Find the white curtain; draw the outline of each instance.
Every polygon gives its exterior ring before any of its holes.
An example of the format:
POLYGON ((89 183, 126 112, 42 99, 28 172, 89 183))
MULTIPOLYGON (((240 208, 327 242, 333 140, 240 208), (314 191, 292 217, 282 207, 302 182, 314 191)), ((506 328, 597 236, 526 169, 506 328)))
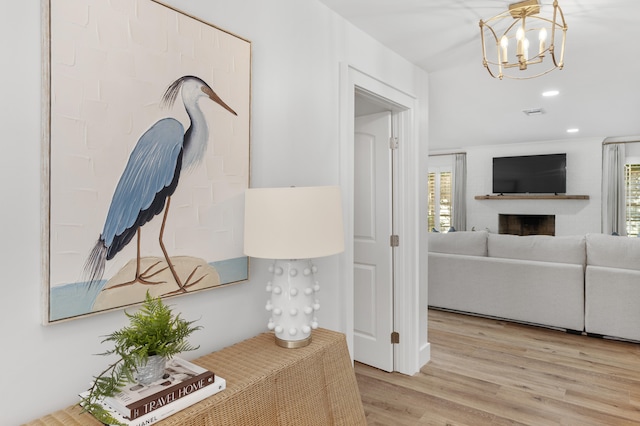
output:
POLYGON ((467 173, 466 168, 466 153, 458 153, 454 154, 453 175, 453 189, 452 212, 452 226, 458 231, 466 231, 466 177, 467 173))
POLYGON ((611 143, 603 145, 602 190, 602 232, 605 234, 611 234, 615 232, 620 235, 626 235, 626 200, 625 179, 624 175, 625 161, 625 143, 611 143))

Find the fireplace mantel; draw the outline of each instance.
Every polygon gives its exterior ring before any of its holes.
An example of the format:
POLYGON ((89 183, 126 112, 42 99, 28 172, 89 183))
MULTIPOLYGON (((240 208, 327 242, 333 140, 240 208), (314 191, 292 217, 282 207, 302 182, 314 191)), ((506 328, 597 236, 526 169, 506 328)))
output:
POLYGON ((474 198, 477 200, 588 200, 590 196, 586 195, 565 195, 543 194, 509 194, 507 195, 476 195, 474 198))

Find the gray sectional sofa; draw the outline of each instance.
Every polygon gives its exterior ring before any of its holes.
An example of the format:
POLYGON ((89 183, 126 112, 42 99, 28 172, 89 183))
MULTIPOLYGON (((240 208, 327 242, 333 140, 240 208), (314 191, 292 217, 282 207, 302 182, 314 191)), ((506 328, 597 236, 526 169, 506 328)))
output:
POLYGON ((640 239, 594 234, 579 236, 519 236, 496 234, 481 231, 473 232, 429 233, 428 295, 430 306, 440 308, 579 332, 584 332, 632 340, 640 340, 640 239))

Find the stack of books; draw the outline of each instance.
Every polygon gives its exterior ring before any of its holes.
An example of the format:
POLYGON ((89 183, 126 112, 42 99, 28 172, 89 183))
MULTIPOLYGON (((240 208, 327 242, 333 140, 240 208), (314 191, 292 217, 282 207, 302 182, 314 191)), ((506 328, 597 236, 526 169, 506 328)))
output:
POLYGON ((180 358, 173 358, 167 362, 163 378, 148 385, 144 385, 137 383, 128 383, 121 392, 112 397, 105 398, 101 403, 115 419, 128 426, 150 425, 179 411, 226 388, 226 381, 212 372, 180 358))

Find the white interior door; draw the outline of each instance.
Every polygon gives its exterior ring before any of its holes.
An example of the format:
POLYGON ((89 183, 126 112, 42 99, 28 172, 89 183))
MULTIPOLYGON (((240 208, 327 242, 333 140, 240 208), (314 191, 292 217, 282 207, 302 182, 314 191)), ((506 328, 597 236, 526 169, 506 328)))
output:
POLYGON ((354 221, 354 358, 358 361, 386 371, 393 371, 394 367, 391 334, 393 330, 393 270, 390 237, 392 233, 392 159, 390 147, 391 127, 391 112, 383 112, 355 118, 354 221))

